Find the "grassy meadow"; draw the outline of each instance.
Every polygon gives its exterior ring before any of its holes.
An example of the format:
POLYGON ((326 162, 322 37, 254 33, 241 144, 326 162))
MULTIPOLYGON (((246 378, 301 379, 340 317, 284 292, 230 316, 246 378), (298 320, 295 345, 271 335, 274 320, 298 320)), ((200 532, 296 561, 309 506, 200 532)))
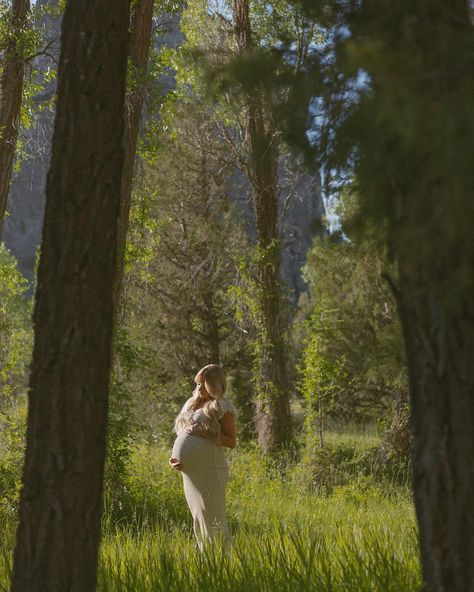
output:
MULTIPOLYGON (((193 538, 190 518, 181 487, 181 476, 168 467, 169 449, 144 446, 136 448, 126 487, 106 504, 99 573, 99 590, 105 592, 200 591, 204 592, 245 591, 354 591, 407 592, 419 590, 420 582, 414 514, 408 488, 371 477, 364 462, 364 454, 377 442, 374 433, 347 431, 328 434, 326 455, 318 459, 330 473, 333 468, 328 458, 346 471, 345 476, 340 472, 322 487, 320 476, 324 467, 317 467, 314 458, 269 462, 262 459, 255 448, 238 448, 228 453, 232 474, 228 489, 228 517, 234 540, 230 549, 226 554, 217 546, 209 548, 203 555, 198 552, 193 538)), ((3 512, 5 535, 0 544, 0 590, 7 590, 15 519, 3 512)))

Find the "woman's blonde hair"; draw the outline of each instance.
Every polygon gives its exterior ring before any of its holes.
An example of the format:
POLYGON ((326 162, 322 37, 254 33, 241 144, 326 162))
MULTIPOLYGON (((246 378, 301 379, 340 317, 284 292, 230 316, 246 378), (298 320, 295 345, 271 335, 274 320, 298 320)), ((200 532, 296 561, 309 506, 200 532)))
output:
POLYGON ((204 404, 202 408, 204 416, 204 424, 210 435, 216 438, 219 436, 221 430, 219 420, 223 416, 218 401, 223 397, 226 387, 225 377, 222 367, 216 364, 210 364, 203 367, 195 376, 196 387, 193 392, 192 396, 186 401, 181 411, 176 418, 174 429, 177 434, 185 427, 190 424, 194 413, 200 405, 201 400, 200 385, 203 384, 206 390, 212 398, 204 404))
POLYGON ((196 385, 203 384, 213 399, 220 399, 223 395, 226 389, 226 385, 225 378, 222 366, 215 364, 210 364, 203 367, 197 374, 195 378, 196 385))

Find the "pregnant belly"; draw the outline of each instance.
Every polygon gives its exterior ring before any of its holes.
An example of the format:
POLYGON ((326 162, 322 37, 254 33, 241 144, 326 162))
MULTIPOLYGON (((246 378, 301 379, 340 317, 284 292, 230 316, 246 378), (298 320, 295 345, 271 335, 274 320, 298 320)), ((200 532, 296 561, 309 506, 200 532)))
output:
POLYGON ((201 448, 199 440, 203 440, 201 438, 187 434, 182 434, 177 437, 174 443, 172 453, 173 458, 180 460, 184 464, 198 459, 200 454, 201 448))
POLYGON ((180 460, 183 465, 183 473, 195 470, 205 470, 206 467, 227 466, 221 446, 199 436, 193 436, 185 433, 178 435, 175 441, 172 452, 172 457, 180 460))

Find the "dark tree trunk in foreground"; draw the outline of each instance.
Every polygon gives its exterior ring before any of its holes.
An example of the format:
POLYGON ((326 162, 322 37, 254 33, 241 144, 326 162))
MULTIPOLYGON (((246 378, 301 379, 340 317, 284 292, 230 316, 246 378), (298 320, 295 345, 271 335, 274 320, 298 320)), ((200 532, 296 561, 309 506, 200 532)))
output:
POLYGON ((118 267, 117 282, 115 288, 115 301, 117 305, 120 297, 122 275, 131 202, 134 165, 139 135, 146 89, 146 80, 152 29, 153 13, 155 0, 138 0, 134 3, 131 21, 131 28, 129 44, 129 57, 132 70, 132 78, 129 82, 130 88, 126 96, 125 125, 124 143, 125 157, 121 187, 121 200, 118 235, 118 267))
POLYGON ((24 58, 21 51, 21 35, 25 28, 30 7, 30 0, 12 0, 10 23, 11 38, 8 39, 3 58, 4 64, 0 82, 0 238, 1 238, 8 198, 17 139, 22 97, 24 74, 24 58))
MULTIPOLYGON (((278 231, 278 180, 277 171, 279 156, 277 134, 270 115, 265 110, 261 96, 257 91, 247 96, 246 107, 248 146, 248 174, 252 187, 252 194, 256 217, 257 241, 257 303, 261 320, 259 340, 259 358, 257 412, 256 421, 259 445, 267 453, 289 445, 292 441, 291 417, 290 413, 285 350, 285 325, 282 315, 282 302, 280 278, 280 251, 278 231)), ((234 0, 233 5, 235 36, 240 54, 252 50, 252 36, 248 0, 234 0)))
POLYGON ((123 136, 128 26, 130 5, 128 0, 70 0, 66 7, 62 28, 62 43, 59 67, 57 113, 53 140, 51 165, 47 182, 47 199, 35 310, 35 339, 31 374, 24 482, 20 503, 20 515, 12 578, 12 592, 91 592, 95 591, 100 531, 109 375, 114 312, 113 297, 117 257, 117 230, 123 162, 123 136))
POLYGON ((406 22, 417 23, 404 43, 409 43, 406 55, 413 56, 413 65, 400 57, 390 63, 389 73, 383 71, 383 80, 390 79, 403 88, 404 114, 394 113, 390 117, 400 119, 407 113, 411 116, 413 140, 408 146, 401 141, 394 156, 392 142, 386 156, 401 164, 398 174, 388 178, 387 187, 396 188, 391 224, 389 228, 391 247, 397 259, 399 271, 399 304, 405 339, 410 384, 414 496, 420 535, 420 546, 424 581, 428 592, 474 592, 474 242, 473 235, 474 213, 472 156, 474 152, 474 116, 472 108, 472 96, 474 64, 474 34, 468 2, 456 0, 447 5, 433 5, 420 0, 394 8, 398 22, 388 17, 392 27, 396 27, 391 39, 395 38, 406 22))
MULTIPOLYGON (((470 265, 461 270, 458 261, 466 262, 466 252, 460 251, 457 255, 459 261, 453 260, 445 270, 436 268, 440 261, 426 259, 415 262, 413 255, 400 262, 400 310, 405 336, 411 396, 411 421, 414 438, 413 447, 413 470, 415 503, 419 525, 421 555, 425 582, 430 592, 474 592, 474 305, 474 283, 472 279, 474 260, 471 253, 470 265), (461 293, 447 278, 455 281, 456 272, 472 275, 461 293)), ((462 216, 470 214, 473 221, 473 206, 457 213, 462 216)))

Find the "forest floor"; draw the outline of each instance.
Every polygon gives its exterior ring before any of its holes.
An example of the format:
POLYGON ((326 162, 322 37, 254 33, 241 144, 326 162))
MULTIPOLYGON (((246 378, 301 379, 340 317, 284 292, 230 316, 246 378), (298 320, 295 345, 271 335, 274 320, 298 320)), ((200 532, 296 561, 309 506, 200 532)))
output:
MULTIPOLYGON (((126 489, 106 510, 99 573, 99 591, 110 592, 198 591, 203 592, 259 591, 370 592, 416 592, 421 586, 414 512, 408 487, 375 479, 363 469, 363 455, 377 443, 377 436, 369 431, 347 431, 328 433, 327 446, 331 454, 319 455, 319 464, 304 458, 296 462, 268 462, 263 460, 256 449, 240 447, 230 452, 231 480, 228 487, 228 516, 234 543, 226 555, 216 547, 203 554, 198 553, 192 534, 191 522, 182 489, 181 475, 168 467, 169 450, 161 447, 140 446, 135 451, 126 489), (333 471, 331 479, 324 481, 320 475, 333 471), (337 469, 345 465, 345 478, 337 469), (347 479, 348 466, 353 471, 347 479), (345 460, 340 458, 344 450, 345 460)), ((8 590, 8 578, 13 536, 6 536, 0 543, 0 590, 8 590)))

